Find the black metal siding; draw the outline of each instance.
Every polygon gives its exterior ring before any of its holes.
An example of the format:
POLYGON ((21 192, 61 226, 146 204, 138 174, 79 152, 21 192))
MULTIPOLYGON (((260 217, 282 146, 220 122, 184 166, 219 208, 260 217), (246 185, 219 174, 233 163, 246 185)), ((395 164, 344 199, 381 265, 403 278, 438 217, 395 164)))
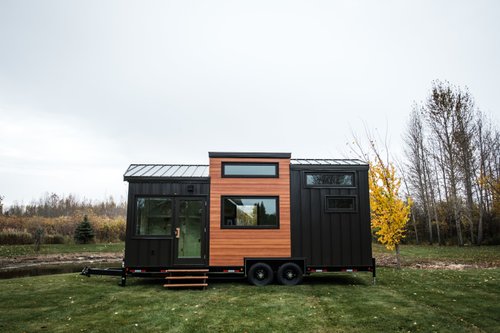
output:
POLYGON ((189 181, 183 181, 179 180, 167 182, 130 182, 129 185, 125 252, 125 263, 126 267, 168 267, 172 266, 172 237, 134 237, 134 225, 136 197, 141 196, 181 196, 185 197, 194 196, 205 196, 208 202, 209 188, 209 179, 205 180, 189 181))
POLYGON ((322 166, 291 165, 291 241, 293 257, 306 257, 307 266, 371 266, 372 260, 371 238, 369 208, 368 171, 366 166, 322 166), (350 172, 355 172, 355 187, 305 187, 305 172, 316 172, 314 171, 331 172, 341 171, 350 172), (332 213, 325 212, 325 199, 326 195, 343 196, 355 196, 357 200, 357 210, 353 213, 336 212, 332 213))

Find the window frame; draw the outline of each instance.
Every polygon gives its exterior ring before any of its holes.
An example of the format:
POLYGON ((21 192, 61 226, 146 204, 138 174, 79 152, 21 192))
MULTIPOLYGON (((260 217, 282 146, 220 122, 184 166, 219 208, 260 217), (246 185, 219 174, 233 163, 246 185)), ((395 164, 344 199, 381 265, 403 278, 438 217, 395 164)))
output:
POLYGON ((324 212, 327 213, 357 213, 359 212, 358 207, 359 207, 358 200, 358 196, 356 195, 325 195, 324 198, 324 212), (352 199, 354 204, 354 208, 352 209, 338 208, 330 208, 328 204, 328 199, 352 199))
POLYGON ((223 229, 254 229, 252 230, 259 229, 280 229, 280 201, 278 195, 222 195, 220 205, 220 228, 223 229), (227 225, 224 224, 224 202, 226 198, 247 199, 275 199, 276 205, 276 225, 265 225, 249 226, 227 225))
POLYGON ((304 187, 309 188, 357 188, 357 179, 356 172, 352 171, 306 171, 308 172, 304 172, 304 187), (346 185, 324 184, 308 184, 307 180, 307 176, 310 175, 324 175, 322 174, 331 175, 333 174, 344 175, 348 174, 352 175, 352 181, 353 179, 352 185, 346 185))
POLYGON ((154 195, 134 195, 134 215, 133 230, 132 239, 173 239, 173 235, 175 220, 174 218, 175 212, 174 213, 175 208, 174 199, 172 196, 154 195), (160 235, 146 235, 137 233, 138 221, 139 216, 138 201, 140 199, 157 199, 170 200, 172 205, 172 215, 171 213, 172 224, 170 234, 160 235))
POLYGON ((279 163, 277 162, 222 162, 221 165, 221 177, 224 178, 279 178, 279 163), (253 174, 245 175, 229 175, 225 173, 225 166, 227 165, 238 165, 247 166, 254 165, 252 166, 259 165, 274 166, 275 168, 275 174, 273 175, 257 175, 253 174))

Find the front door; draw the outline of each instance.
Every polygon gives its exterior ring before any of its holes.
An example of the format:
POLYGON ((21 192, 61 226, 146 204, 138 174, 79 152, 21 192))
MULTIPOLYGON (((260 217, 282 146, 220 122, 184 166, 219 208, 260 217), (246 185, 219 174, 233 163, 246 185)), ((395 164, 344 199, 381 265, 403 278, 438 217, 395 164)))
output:
POLYGON ((173 244, 174 248, 174 265, 206 265, 206 228, 205 224, 206 218, 206 200, 203 198, 178 198, 175 200, 177 216, 174 222, 175 236, 173 244))

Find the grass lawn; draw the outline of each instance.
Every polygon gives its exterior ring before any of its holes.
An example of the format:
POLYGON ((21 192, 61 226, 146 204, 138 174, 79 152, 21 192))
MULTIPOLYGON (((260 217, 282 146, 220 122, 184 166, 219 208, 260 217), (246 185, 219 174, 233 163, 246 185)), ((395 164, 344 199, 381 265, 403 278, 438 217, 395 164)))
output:
POLYGON ((378 272, 378 283, 373 287, 370 274, 334 274, 310 276, 302 285, 291 287, 272 285, 258 288, 243 282, 211 282, 207 290, 165 290, 159 280, 129 279, 126 288, 118 287, 119 277, 87 277, 71 274, 0 280, 0 332, 160 332, 415 332, 500 332, 500 269, 474 269, 461 271, 445 270, 426 270, 381 268, 378 272))
MULTIPOLYGON (((409 265, 415 263, 421 263, 441 261, 445 262, 465 264, 483 264, 487 263, 493 266, 500 266, 500 246, 465 246, 461 247, 455 246, 441 246, 419 245, 401 245, 400 249, 402 264, 409 265)), ((374 256, 383 255, 391 255, 395 256, 395 252, 388 251, 384 246, 378 243, 372 243, 374 256)))
POLYGON ((122 252, 124 249, 124 242, 118 243, 110 243, 88 244, 45 244, 41 246, 40 252, 36 253, 34 249, 34 245, 0 245, 0 257, 11 257, 27 255, 50 254, 64 254, 71 253, 94 252, 122 252))

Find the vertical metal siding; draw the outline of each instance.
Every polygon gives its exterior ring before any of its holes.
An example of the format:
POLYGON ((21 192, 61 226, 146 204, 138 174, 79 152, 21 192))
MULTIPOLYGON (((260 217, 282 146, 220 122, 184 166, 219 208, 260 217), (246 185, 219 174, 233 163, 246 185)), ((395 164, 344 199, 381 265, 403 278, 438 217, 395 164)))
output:
POLYGON ((365 205, 360 205, 359 209, 360 213, 360 220, 363 222, 360 226, 362 232, 360 232, 361 254, 361 260, 365 260, 372 257, 372 245, 371 224, 370 215, 369 196, 368 173, 364 172, 359 174, 359 197, 358 201, 366 203, 365 205), (363 232, 366 228, 370 232, 363 232))
POLYGON ((172 266, 172 238, 138 238, 134 237, 135 232, 134 228, 135 224, 136 196, 182 196, 186 197, 193 196, 208 196, 209 192, 208 178, 205 182, 184 181, 168 182, 130 182, 129 186, 127 216, 125 258, 125 265, 128 267, 167 267, 172 266), (188 186, 193 186, 193 192, 188 191, 188 186))
POLYGON ((292 256, 307 257, 307 265, 318 266, 371 266, 371 239, 367 171, 366 167, 352 166, 322 166, 305 165, 291 166, 291 224, 292 256), (356 173, 356 187, 304 187, 304 172, 314 172, 320 170, 324 172, 347 171, 356 173), (346 196, 356 196, 357 211, 353 213, 325 213, 325 195, 346 196))
POLYGON ((297 184, 301 185, 300 184, 300 172, 291 172, 290 175, 291 179, 290 183, 291 217, 291 241, 292 247, 291 249, 292 257, 299 257, 303 251, 303 237, 302 233, 303 231, 298 223, 301 219, 300 215, 302 210, 301 203, 302 200, 300 191, 296 190, 297 184), (295 219, 296 223, 293 223, 295 219))
POLYGON ((308 208, 309 221, 303 221, 309 223, 311 227, 311 234, 310 241, 312 245, 311 259, 312 259, 314 265, 322 263, 321 234, 324 227, 323 222, 321 218, 321 205, 320 190, 310 191, 309 210, 308 208))

